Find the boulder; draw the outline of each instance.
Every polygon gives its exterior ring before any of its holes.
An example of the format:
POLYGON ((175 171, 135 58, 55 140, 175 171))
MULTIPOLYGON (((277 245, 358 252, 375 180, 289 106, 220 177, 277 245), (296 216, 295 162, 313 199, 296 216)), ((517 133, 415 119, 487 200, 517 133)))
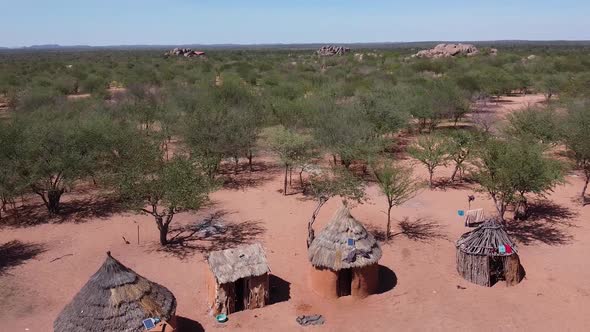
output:
POLYGON ((432 49, 419 51, 412 57, 427 58, 442 58, 460 56, 473 56, 479 54, 479 50, 475 46, 471 44, 438 44, 432 49))

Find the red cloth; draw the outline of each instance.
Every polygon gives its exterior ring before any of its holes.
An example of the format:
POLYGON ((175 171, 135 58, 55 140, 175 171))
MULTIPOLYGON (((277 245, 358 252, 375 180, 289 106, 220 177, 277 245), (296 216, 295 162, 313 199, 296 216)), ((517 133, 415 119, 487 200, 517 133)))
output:
POLYGON ((506 244, 505 246, 504 244, 506 251, 507 254, 512 253, 512 247, 511 249, 510 245, 506 244))

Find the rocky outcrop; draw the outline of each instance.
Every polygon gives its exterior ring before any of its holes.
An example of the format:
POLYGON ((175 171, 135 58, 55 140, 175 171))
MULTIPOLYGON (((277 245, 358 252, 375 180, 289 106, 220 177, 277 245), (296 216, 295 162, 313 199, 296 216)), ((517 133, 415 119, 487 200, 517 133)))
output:
POLYGON ((470 44, 442 44, 436 45, 433 49, 425 50, 420 51, 412 57, 425 58, 442 58, 460 56, 473 56, 479 54, 479 50, 474 45, 470 44))
POLYGON ((338 55, 340 56, 345 54, 346 53, 350 52, 350 49, 342 46, 329 45, 321 47, 318 51, 317 49, 316 53, 317 55, 322 56, 333 56, 338 55))
POLYGON ((173 56, 194 57, 202 57, 206 56, 205 52, 200 51, 196 51, 189 48, 173 48, 175 49, 169 51, 164 54, 164 56, 168 57, 173 56))

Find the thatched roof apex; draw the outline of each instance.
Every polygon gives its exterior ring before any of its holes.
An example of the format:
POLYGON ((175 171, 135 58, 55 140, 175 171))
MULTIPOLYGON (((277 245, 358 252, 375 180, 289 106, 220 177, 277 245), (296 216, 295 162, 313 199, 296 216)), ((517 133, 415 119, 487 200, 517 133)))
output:
POLYGON ((167 320, 174 316, 176 308, 176 300, 173 294, 166 288, 139 275, 119 262, 108 253, 104 263, 82 288, 70 303, 66 305, 54 322, 54 331, 82 332, 117 331, 144 331, 142 320, 156 317, 167 320))
POLYGON ((363 225, 352 217, 349 210, 346 206, 342 206, 334 215, 329 223, 319 234, 311 244, 308 250, 308 257, 313 266, 321 268, 327 268, 337 271, 343 269, 366 266, 376 263, 381 258, 382 254, 381 248, 371 233, 368 232, 363 225), (348 239, 352 240, 350 245, 348 239))
POLYGON ((506 231, 498 219, 492 218, 484 222, 475 229, 462 235, 457 242, 456 245, 458 249, 467 254, 493 256, 508 256, 518 251, 516 244, 510 239, 506 231), (499 253, 497 248, 501 245, 509 245, 512 249, 512 253, 499 253))
POLYGON ((245 245, 235 248, 211 252, 207 258, 210 268, 219 284, 233 282, 241 278, 260 276, 270 271, 264 251, 263 247, 258 243, 249 245, 245 245))

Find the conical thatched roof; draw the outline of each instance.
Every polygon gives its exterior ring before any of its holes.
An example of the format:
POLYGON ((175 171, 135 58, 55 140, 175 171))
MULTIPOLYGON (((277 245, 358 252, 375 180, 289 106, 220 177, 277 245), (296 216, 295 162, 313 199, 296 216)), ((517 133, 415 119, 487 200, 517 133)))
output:
POLYGON ((249 245, 245 245, 234 248, 218 251, 211 252, 208 256, 207 260, 212 271, 218 283, 222 284, 235 281, 241 278, 260 276, 270 271, 263 248, 259 243, 249 245))
POLYGON ((466 233, 457 241, 456 245, 458 249, 467 254, 477 255, 498 256, 507 256, 517 252, 517 248, 514 242, 509 237, 504 228, 498 220, 494 219, 489 219, 472 231, 466 233), (499 253, 497 248, 501 245, 509 245, 512 249, 512 253, 499 253))
POLYGON ((352 217, 349 210, 346 206, 342 206, 334 215, 329 223, 312 242, 308 250, 308 256, 313 266, 321 268, 327 268, 337 271, 343 269, 366 266, 376 263, 381 258, 382 252, 380 247, 373 235, 368 232, 363 225, 352 217), (352 244, 348 243, 351 238, 352 244))
POLYGON ((144 331, 142 320, 156 317, 167 320, 174 316, 176 308, 176 300, 173 294, 166 288, 148 280, 123 265, 111 256, 109 252, 105 261, 99 270, 95 273, 74 298, 63 310, 54 322, 54 331, 59 332, 76 332, 123 331, 127 332, 144 331))

